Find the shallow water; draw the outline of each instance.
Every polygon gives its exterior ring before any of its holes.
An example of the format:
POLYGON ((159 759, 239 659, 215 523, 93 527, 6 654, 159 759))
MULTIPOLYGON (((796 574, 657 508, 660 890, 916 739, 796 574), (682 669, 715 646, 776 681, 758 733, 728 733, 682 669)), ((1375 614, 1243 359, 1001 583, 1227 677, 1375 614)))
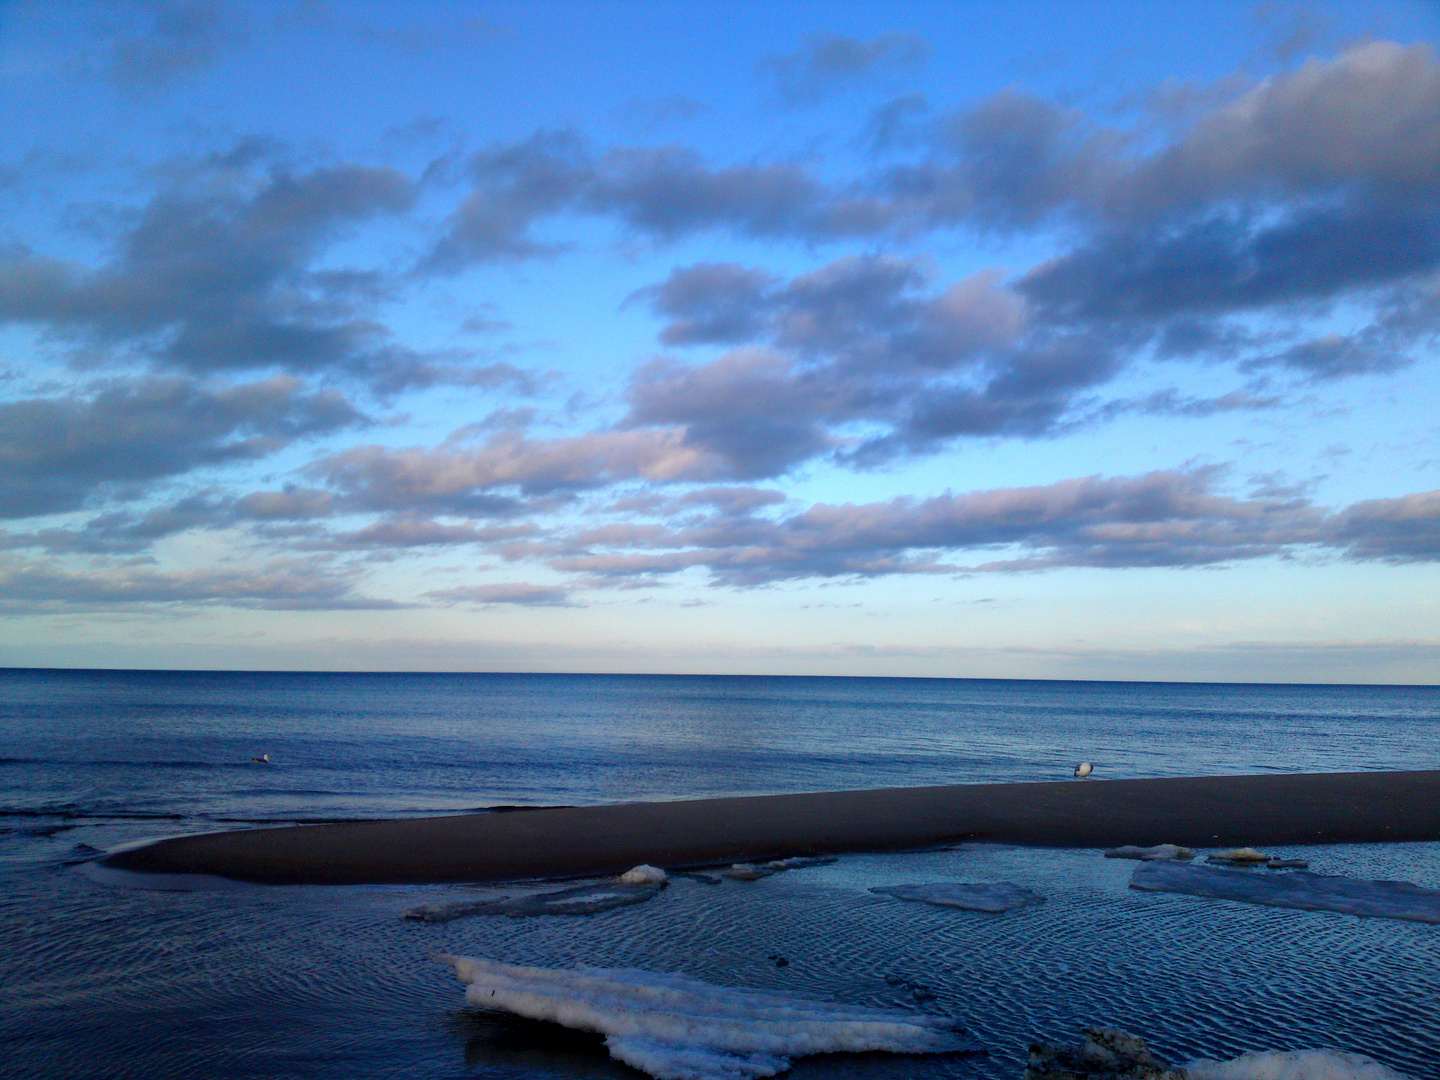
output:
MULTIPOLYGON (((1434 766, 1440 746, 1440 692, 1423 689, 1145 687, 887 680, 617 679, 570 677, 275 676, 0 673, 0 770, 7 805, 0 842, 0 1073, 7 1077, 637 1077, 610 1059, 598 1038, 463 1009, 463 988, 430 950, 539 965, 633 966, 686 973, 711 982, 800 992, 864 1006, 909 1007, 958 1017, 989 1056, 920 1058, 870 1054, 800 1059, 794 1077, 1017 1077, 1030 1040, 1070 1041, 1090 1022, 1131 1028, 1173 1060, 1322 1045, 1367 1053, 1417 1078, 1440 1079, 1440 926, 1133 891, 1126 885, 1136 864, 1098 853, 977 846, 942 852, 856 856, 747 883, 678 880, 651 901, 594 915, 519 919, 479 916, 436 925, 401 919, 406 909, 498 894, 468 887, 253 887, 178 892, 134 889, 75 861, 92 850, 147 836, 217 827, 218 818, 368 816, 508 803, 555 803, 984 780, 1055 779, 1084 754, 1105 776, 1434 766), (870 887, 935 881, 1009 881, 1046 895, 1045 903, 1001 914, 942 909, 870 893, 870 887), (929 985, 936 998, 921 1002, 886 974, 929 985), (248 764, 269 751, 275 766, 248 764)), ((1313 871, 1440 885, 1440 844, 1272 848, 1272 853, 1308 857, 1313 871)))
MULTIPOLYGON (((566 1036, 553 1027, 464 1011, 462 988, 448 969, 426 957, 435 950, 542 966, 592 965, 683 972, 715 983, 799 992, 856 1005, 909 1008, 958 1018, 989 1056, 900 1057, 878 1054, 801 1059, 795 1077, 1016 1077, 1031 1039, 1071 1040, 1085 1024, 1102 1022, 1145 1034, 1158 1052, 1175 1060, 1233 1056, 1246 1050, 1326 1046, 1364 1052, 1418 1078, 1440 1077, 1440 939, 1435 926, 1138 892, 1126 886, 1136 863, 1104 859, 1098 851, 1054 851, 974 845, 951 851, 853 857, 752 882, 676 880, 653 901, 591 916, 515 918, 479 916, 440 925, 402 919, 414 905, 498 894, 465 887, 243 887, 217 892, 149 892, 108 883, 71 867, 22 876, 35 891, 7 899, 25 905, 24 919, 7 919, 0 940, 6 970, 0 995, 0 1030, 11 1076, 542 1077, 636 1075, 610 1061, 598 1037, 566 1036), (936 908, 875 895, 871 886, 953 880, 1010 881, 1042 893, 1045 903, 998 915, 936 908), (936 998, 922 1002, 886 975, 929 986, 936 998)), ((1440 844, 1307 847, 1312 864, 1326 872, 1401 878, 1440 888, 1440 844)))

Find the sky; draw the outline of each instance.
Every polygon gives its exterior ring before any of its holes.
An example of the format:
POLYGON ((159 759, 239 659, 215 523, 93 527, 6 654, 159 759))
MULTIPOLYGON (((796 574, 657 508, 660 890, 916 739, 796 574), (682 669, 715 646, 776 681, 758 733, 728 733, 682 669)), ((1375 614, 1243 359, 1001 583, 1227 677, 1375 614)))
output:
POLYGON ((0 2, 0 665, 222 669, 680 672, 1353 683, 1440 683, 1440 7, 1427 0, 1312 5, 1207 2, 524 3, 32 2, 0 2))

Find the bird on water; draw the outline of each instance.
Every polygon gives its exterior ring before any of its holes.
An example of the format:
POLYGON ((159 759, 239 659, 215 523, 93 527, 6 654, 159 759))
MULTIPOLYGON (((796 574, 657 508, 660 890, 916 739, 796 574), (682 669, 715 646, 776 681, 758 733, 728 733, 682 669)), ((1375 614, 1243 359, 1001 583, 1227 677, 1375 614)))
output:
POLYGON ((252 761, 256 763, 266 764, 270 763, 270 755, 266 753, 260 756, 252 758, 252 761))
POLYGON ((1074 769, 1074 776, 1078 778, 1087 778, 1093 771, 1093 765, 1087 760, 1076 765, 1074 769))

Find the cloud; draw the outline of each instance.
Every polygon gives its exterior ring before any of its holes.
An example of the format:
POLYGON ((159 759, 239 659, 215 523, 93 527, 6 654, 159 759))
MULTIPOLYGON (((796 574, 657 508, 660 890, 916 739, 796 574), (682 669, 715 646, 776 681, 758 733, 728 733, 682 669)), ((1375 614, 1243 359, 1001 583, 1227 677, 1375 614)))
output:
POLYGON ((529 523, 507 526, 478 527, 468 522, 447 524, 418 515, 394 515, 378 520, 356 531, 319 536, 308 546, 330 550, 362 550, 393 551, 403 549, 464 544, 506 542, 529 537, 537 530, 529 523))
POLYGON ((145 605, 202 605, 284 610, 341 610, 392 609, 406 606, 393 601, 368 597, 354 593, 354 574, 338 575, 318 564, 290 559, 237 570, 164 571, 125 565, 86 572, 67 571, 48 564, 8 559, 0 561, 0 607, 12 612, 23 613, 145 605))
POLYGON ((887 227, 892 211, 862 192, 850 194, 832 192, 801 163, 784 162, 714 165, 686 146, 619 147, 599 152, 574 131, 542 130, 519 142, 493 147, 474 156, 469 164, 474 186, 446 222, 445 231, 418 265, 419 273, 456 273, 475 263, 553 256, 566 249, 564 244, 535 238, 531 230, 545 218, 575 213, 611 218, 636 235, 666 241, 712 229, 749 237, 826 240, 875 234, 887 227))
POLYGON ((347 374, 385 392, 442 382, 525 386, 527 375, 505 364, 475 366, 466 352, 420 353, 398 344, 374 315, 377 305, 393 296, 397 282, 381 271, 318 268, 330 246, 366 222, 401 214, 415 204, 416 184, 394 169, 352 164, 329 165, 302 171, 280 164, 264 165, 273 151, 252 139, 221 155, 175 167, 176 179, 132 213, 107 262, 93 269, 14 246, 0 252, 0 323, 36 325, 76 347, 75 360, 89 364, 142 360, 163 368, 203 375, 276 368, 298 374, 347 374))
POLYGON ((549 561, 555 569, 603 575, 657 574, 704 565, 719 583, 746 586, 793 578, 1046 569, 1064 566, 1120 567, 1201 566, 1284 553, 1295 546, 1324 541, 1323 515, 1300 499, 1231 498, 1213 492, 1216 469, 1158 472, 1132 478, 1086 477, 1041 487, 1006 489, 857 505, 817 505, 778 522, 741 515, 676 529, 645 527, 579 533, 549 561), (1006 551, 1002 558, 971 566, 945 561, 957 552, 1006 551))
POLYGON ((900 453, 918 452, 958 436, 1042 436, 1056 432, 1079 394, 1111 379, 1124 364, 1130 343, 1116 333, 1069 333, 1032 321, 1024 297, 1003 285, 995 272, 981 272, 938 291, 924 291, 932 274, 921 260, 851 255, 787 282, 732 263, 677 268, 666 281, 635 294, 671 320, 660 337, 670 343, 767 342, 765 348, 742 347, 700 366, 660 359, 639 370, 632 380, 626 425, 683 424, 688 443, 726 456, 738 477, 776 476, 810 457, 833 452, 855 464, 874 464, 900 453), (871 431, 856 445, 846 428, 866 424, 871 431))
POLYGON ((1440 561, 1440 492, 1358 503, 1338 512, 1325 511, 1293 492, 1259 493, 1241 499, 1215 491, 1220 469, 1154 472, 1135 477, 1085 477, 1047 485, 863 504, 818 505, 779 519, 756 517, 751 506, 719 507, 714 515, 677 525, 624 523, 583 530, 516 549, 560 571, 619 579, 670 574, 697 567, 707 569, 717 584, 745 587, 792 579, 902 574, 1030 572, 1068 567, 1121 568, 1194 568, 1262 558, 1327 553, 1355 560, 1440 561))
POLYGON ((469 603, 483 606, 508 605, 531 607, 572 607, 583 606, 571 601, 568 589, 557 586, 548 586, 519 582, 459 587, 425 593, 426 597, 444 604, 469 603))
POLYGON ((244 40, 245 35, 230 5, 206 0, 183 2, 152 0, 139 6, 146 25, 139 33, 114 41, 101 69, 121 89, 128 92, 142 92, 162 89, 214 63, 225 49, 244 40))
POLYGON ((434 510, 472 516, 488 516, 511 513, 520 505, 508 492, 535 495, 581 491, 628 480, 643 479, 658 482, 711 480, 727 475, 728 465, 716 455, 686 444, 677 430, 654 429, 637 431, 605 432, 548 440, 532 439, 520 432, 501 432, 475 449, 435 449, 362 446, 322 458, 307 469, 308 474, 337 488, 354 506, 380 510, 434 510))
MULTIPOLYGON (((877 230, 964 225, 977 229, 1022 229, 1068 221, 1068 248, 1007 282, 993 270, 935 290, 925 262, 888 255, 847 256, 787 281, 760 267, 713 262, 675 268, 665 280, 631 295, 664 319, 659 341, 675 348, 726 344, 735 351, 698 365, 667 357, 643 367, 631 381, 628 426, 681 425, 688 444, 722 454, 743 477, 775 476, 819 454, 864 467, 968 437, 1041 438, 1138 408, 1191 416, 1285 405, 1284 393, 1240 391, 1207 399, 1103 402, 1095 395, 1121 373, 1156 359, 1233 364, 1244 374, 1273 369, 1310 382, 1386 374, 1413 363, 1440 330, 1440 216, 1440 65, 1427 45, 1366 44, 1267 79, 1227 86, 1197 113, 1145 138, 1016 91, 1003 92, 937 121, 916 162, 883 170, 869 182, 870 220, 877 230), (1353 329, 1316 334, 1316 319, 1343 303, 1353 329)), ((828 235, 810 226, 833 212, 838 189, 813 187, 781 217, 812 242, 828 235)))
POLYGON ((830 93, 870 81, 912 73, 923 67, 930 52, 924 41, 911 35, 888 33, 868 40, 836 35, 813 35, 796 53, 763 59, 757 67, 773 78, 779 97, 792 104, 812 104, 830 93))
POLYGON ((54 554, 123 554, 141 552, 163 538, 185 531, 227 524, 231 516, 229 506, 202 495, 193 495, 169 505, 156 506, 142 513, 126 510, 98 514, 78 527, 41 529, 28 533, 0 532, 0 549, 38 548, 54 554))
POLYGON ((1018 283, 1019 290, 1063 319, 1158 319, 1178 315, 1219 315, 1260 310, 1301 301, 1326 301, 1351 290, 1370 289, 1440 268, 1440 228, 1430 214, 1390 215, 1369 204, 1361 207, 1303 213, 1275 227, 1254 226, 1253 222, 1220 216, 1159 233, 1127 232, 1109 236, 1039 266, 1018 283))
MULTIPOLYGON (((1206 222, 1234 220, 1242 232, 1269 229, 1251 245, 1263 254, 1305 262, 1307 244, 1334 275, 1346 256, 1344 238, 1323 249, 1329 230, 1371 220, 1393 232, 1377 265, 1357 269, 1357 280, 1381 280, 1431 257, 1428 238, 1407 245, 1404 234, 1434 207, 1440 172, 1440 68, 1430 46, 1369 42, 1264 79, 1229 80, 1196 98, 1214 102, 1198 114, 1157 130, 1151 117, 1127 129, 1011 88, 916 126, 926 107, 921 99, 898 98, 872 119, 870 142, 910 144, 910 160, 839 182, 823 182, 812 165, 784 161, 715 165, 683 146, 594 148, 575 132, 548 131, 477 154, 470 165, 475 184, 425 265, 448 272, 484 259, 533 257, 558 250, 530 232, 545 217, 576 212, 612 217, 639 235, 666 240, 702 230, 820 243, 850 237, 912 236, 935 229, 1024 230, 1064 221, 1094 235, 1098 250, 1124 253, 1127 240, 1168 243, 1179 259, 1186 229, 1192 242, 1207 240, 1206 222), (1278 226, 1260 209, 1289 208, 1278 226)), ((803 87, 866 72, 918 54, 919 43, 903 38, 826 38, 778 64, 803 87)), ((1242 236, 1210 238, 1228 251, 1244 248, 1242 236)))
POLYGON ((0 512, 3 517, 21 518, 78 509, 93 495, 123 484, 143 484, 200 468, 260 459, 299 439, 366 424, 366 418, 335 390, 308 392, 296 378, 285 376, 215 388, 181 376, 112 380, 91 391, 0 402, 0 512))
POLYGON ((1347 508, 1337 516, 1331 527, 1330 543, 1343 548, 1350 557, 1358 559, 1378 559, 1393 562, 1440 561, 1440 490, 1392 498, 1365 500, 1347 508))

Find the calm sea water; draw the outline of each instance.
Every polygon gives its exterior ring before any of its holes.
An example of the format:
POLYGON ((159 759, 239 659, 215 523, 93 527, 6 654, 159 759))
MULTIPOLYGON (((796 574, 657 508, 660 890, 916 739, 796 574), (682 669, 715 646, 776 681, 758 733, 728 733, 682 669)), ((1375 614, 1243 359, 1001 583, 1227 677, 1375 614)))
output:
MULTIPOLYGON (((853 858, 747 885, 679 882, 651 903, 588 917, 416 924, 398 918, 411 905, 473 894, 466 888, 260 888, 166 892, 123 887, 87 871, 94 851, 141 838, 271 821, 389 816, 510 805, 568 804, 949 783, 1064 779, 1082 757, 1104 778, 1440 767, 1440 689, 805 678, 500 675, 381 675, 0 671, 0 1074, 9 1077, 493 1077, 638 1076, 608 1060, 598 1040, 462 1011, 460 987, 425 955, 432 948, 523 963, 628 965, 686 972, 715 982, 789 989, 859 1003, 902 1005, 884 974, 922 975, 939 997, 915 1006, 958 1016, 991 1052, 987 1058, 827 1057, 800 1061, 795 1077, 1016 1077, 1031 1038, 1067 1039, 1092 1021, 1131 1026, 1176 1058, 1270 1047, 1334 1046, 1369 1053, 1415 1076, 1440 1079, 1440 927, 1137 893, 1125 888, 1130 866, 1093 853, 990 848, 853 858), (1011 880, 1046 893, 1046 905, 998 916, 926 908, 871 895, 869 885, 933 880, 1011 880), (792 959, 782 970, 765 958, 778 950, 792 959)), ((1308 848, 1314 869, 1440 885, 1440 844, 1308 848)))

